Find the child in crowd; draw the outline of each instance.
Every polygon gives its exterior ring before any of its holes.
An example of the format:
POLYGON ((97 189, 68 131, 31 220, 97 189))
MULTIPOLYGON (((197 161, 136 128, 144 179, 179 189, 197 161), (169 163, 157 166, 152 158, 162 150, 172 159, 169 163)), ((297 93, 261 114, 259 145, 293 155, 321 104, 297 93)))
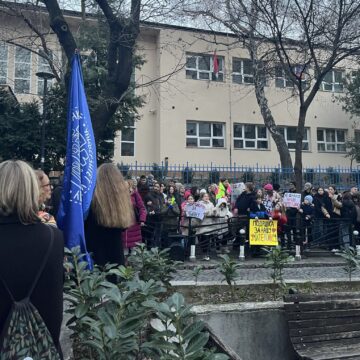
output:
MULTIPOLYGON (((277 230, 278 240, 280 240, 281 247, 284 248, 285 246, 285 226, 287 223, 287 218, 284 207, 281 203, 277 203, 274 208, 275 209, 271 212, 270 216, 272 219, 277 221, 277 230)), ((288 247, 290 246, 289 242, 287 243, 288 247)))
POLYGON ((229 253, 229 250, 227 248, 227 240, 229 236, 229 227, 228 220, 233 217, 233 213, 229 210, 226 199, 222 198, 223 199, 218 199, 217 204, 215 210, 215 214, 218 225, 217 229, 217 233, 216 244, 217 252, 229 253), (221 244, 221 249, 219 248, 221 244))
POLYGON ((306 247, 307 244, 311 243, 312 239, 312 220, 314 216, 314 212, 313 197, 310 195, 306 195, 304 198, 304 202, 302 203, 300 208, 299 211, 301 213, 302 217, 303 240, 303 245, 306 247))
POLYGON ((255 201, 253 201, 250 207, 250 218, 253 219, 268 219, 269 217, 269 215, 265 206, 263 203, 263 199, 260 195, 256 195, 255 201))

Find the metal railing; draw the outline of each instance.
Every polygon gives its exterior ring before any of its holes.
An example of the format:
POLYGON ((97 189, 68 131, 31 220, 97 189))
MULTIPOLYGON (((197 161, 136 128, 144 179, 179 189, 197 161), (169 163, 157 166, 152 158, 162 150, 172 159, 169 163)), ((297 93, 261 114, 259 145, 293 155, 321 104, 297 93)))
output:
MULTIPOLYGON (((124 176, 128 178, 151 174, 159 181, 165 181, 170 178, 185 184, 189 184, 204 185, 212 183, 218 183, 221 177, 226 177, 233 183, 250 181, 256 183, 262 184, 268 182, 282 185, 286 185, 288 181, 294 178, 294 173, 292 168, 271 167, 255 165, 249 166, 240 165, 235 163, 231 166, 208 164, 204 165, 185 163, 187 164, 169 164, 165 162, 158 164, 145 164, 136 162, 131 164, 118 164, 118 167, 124 176)), ((335 166, 337 167, 326 167, 319 166, 315 167, 304 167, 303 172, 303 181, 312 183, 313 185, 320 186, 336 185, 340 189, 345 189, 355 185, 360 184, 360 169, 351 169, 348 167, 335 166)))

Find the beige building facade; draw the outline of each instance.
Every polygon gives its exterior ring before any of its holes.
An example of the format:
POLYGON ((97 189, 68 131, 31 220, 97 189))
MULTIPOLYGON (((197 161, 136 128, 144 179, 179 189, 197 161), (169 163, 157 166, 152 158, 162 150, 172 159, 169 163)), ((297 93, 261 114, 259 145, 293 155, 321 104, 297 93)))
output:
MULTIPOLYGON (((171 164, 210 165, 278 166, 279 158, 275 144, 264 125, 255 96, 248 54, 229 34, 209 32, 188 28, 146 23, 142 24, 137 46, 146 61, 141 69, 135 71, 136 92, 145 98, 145 106, 139 110, 140 120, 122 132, 115 140, 114 162, 128 164, 149 164, 167 161, 171 164), (219 70, 216 78, 214 74, 214 55, 215 51, 219 70)), ((350 162, 345 157, 345 140, 359 135, 357 122, 344 112, 337 98, 341 96, 343 76, 353 70, 344 67, 331 72, 324 82, 308 112, 304 145, 303 162, 305 167, 327 166, 348 166, 350 162)), ((43 84, 35 75, 37 71, 50 70, 40 56, 23 48, 2 42, 0 46, 0 83, 9 85, 19 101, 27 101, 42 94, 43 84)), ((266 94, 276 123, 280 125, 290 148, 295 146, 295 134, 299 105, 290 83, 281 73, 275 72, 274 76, 267 78, 266 94)), ((49 31, 46 13, 35 14, 37 22, 42 22, 44 31, 48 31, 47 40, 58 69, 61 74, 63 54, 55 36, 49 31)), ((24 35, 28 30, 25 24, 20 22, 14 26, 10 17, 1 16, 0 34, 2 39, 13 38, 24 35)), ((80 19, 75 12, 67 16, 70 25, 75 31, 80 19)), ((35 42, 26 44, 36 50, 41 45, 35 42)))
MULTIPOLYGON (((279 158, 275 144, 264 125, 255 96, 247 51, 233 44, 235 39, 227 34, 215 34, 193 29, 152 24, 143 27, 138 42, 139 51, 145 58, 146 62, 142 69, 136 72, 137 93, 144 96, 146 100, 145 106, 140 110, 141 118, 132 129, 127 130, 116 139, 114 161, 120 163, 159 163, 167 161, 171 164, 227 165, 231 164, 255 166, 278 166, 279 158), (215 50, 219 68, 218 79, 214 77, 213 70, 214 54, 215 50)), ((338 99, 342 92, 344 76, 354 69, 340 68, 331 72, 324 82, 308 112, 304 145, 303 161, 305 167, 327 166, 348 166, 350 162, 345 157, 345 140, 358 135, 356 121, 343 111, 338 99)), ((290 148, 295 146, 295 133, 299 108, 298 100, 289 81, 277 71, 272 78, 267 79, 266 93, 272 113, 277 124, 281 127, 290 148)))

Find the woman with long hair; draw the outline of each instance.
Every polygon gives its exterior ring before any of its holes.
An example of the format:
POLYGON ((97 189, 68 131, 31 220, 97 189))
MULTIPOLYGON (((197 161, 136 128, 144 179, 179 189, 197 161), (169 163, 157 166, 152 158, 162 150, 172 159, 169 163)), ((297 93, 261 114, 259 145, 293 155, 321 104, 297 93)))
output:
MULTIPOLYGON (((61 231, 42 223, 38 216, 40 190, 37 178, 32 168, 23 161, 9 161, 0 162, 0 298, 0 334, 4 332, 4 327, 7 323, 7 318, 14 301, 20 302, 28 298, 38 311, 54 343, 60 354, 60 344, 59 339, 63 313, 63 256, 64 243, 61 231)), ((28 329, 30 337, 32 329, 28 329)), ((52 359, 58 358, 53 355, 52 359)))
POLYGON ((122 232, 133 224, 135 220, 133 206, 131 200, 128 186, 119 170, 113 164, 107 163, 102 165, 98 168, 97 175, 97 181, 89 213, 85 223, 85 236, 88 250, 92 253, 95 264, 102 266, 108 263, 122 265, 125 263, 122 241, 122 232))

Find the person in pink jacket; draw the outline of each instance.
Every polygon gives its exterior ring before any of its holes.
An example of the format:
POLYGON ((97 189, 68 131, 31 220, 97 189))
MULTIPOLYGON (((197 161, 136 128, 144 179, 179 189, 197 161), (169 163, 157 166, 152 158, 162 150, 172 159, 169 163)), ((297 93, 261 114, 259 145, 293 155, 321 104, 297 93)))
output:
POLYGON ((145 224, 147 213, 143 201, 134 184, 132 180, 127 180, 129 186, 129 190, 131 195, 131 200, 134 208, 135 220, 135 224, 125 230, 122 234, 122 238, 124 250, 125 254, 132 248, 136 246, 137 244, 142 242, 142 228, 145 224))

